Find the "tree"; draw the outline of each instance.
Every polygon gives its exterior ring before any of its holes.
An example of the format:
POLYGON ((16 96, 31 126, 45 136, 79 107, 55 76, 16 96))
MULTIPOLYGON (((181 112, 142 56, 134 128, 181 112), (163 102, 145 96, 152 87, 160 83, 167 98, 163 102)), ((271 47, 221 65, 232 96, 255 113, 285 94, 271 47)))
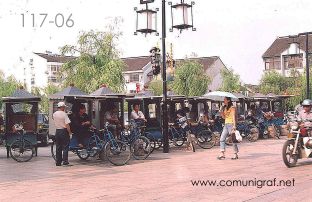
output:
POLYGON ((264 94, 272 93, 276 94, 280 94, 284 93, 289 86, 288 83, 287 78, 279 74, 278 72, 274 71, 268 71, 270 72, 266 72, 262 77, 260 83, 260 92, 264 94))
MULTIPOLYGON (((21 83, 16 80, 14 76, 10 76, 7 78, 5 78, 4 72, 0 71, 0 98, 9 96, 22 85, 21 83)), ((2 99, 0 99, 0 110, 2 107, 2 99)))
POLYGON ((219 90, 223 91, 232 92, 237 92, 241 91, 242 87, 240 81, 240 77, 237 73, 236 75, 232 69, 226 69, 226 68, 221 70, 222 81, 222 86, 219 90))
POLYGON ((39 107, 40 111, 44 113, 48 113, 49 109, 49 100, 48 96, 60 91, 61 89, 58 87, 54 85, 49 84, 48 86, 44 88, 40 88, 36 87, 32 88, 32 94, 41 98, 41 102, 39 103, 39 107))
POLYGON ((163 91, 163 85, 162 87, 163 83, 162 80, 159 80, 155 79, 151 81, 148 88, 152 91, 155 96, 159 96, 162 95, 163 91))
MULTIPOLYGON (((73 84, 77 87, 86 92, 89 93, 99 88, 100 84, 106 84, 113 90, 116 92, 122 92, 124 89, 124 80, 122 72, 125 65, 121 59, 119 59, 119 53, 116 47, 116 42, 121 34, 120 32, 116 32, 114 26, 110 26, 108 32, 98 32, 92 31, 86 32, 82 32, 79 37, 77 44, 76 46, 67 45, 61 48, 62 54, 80 54, 76 59, 64 64, 60 73, 60 77, 63 82, 64 87, 73 84)), ((117 21, 115 27, 118 24, 117 21)))
POLYGON ((203 66, 198 61, 194 60, 187 59, 182 62, 178 64, 176 68, 174 80, 172 84, 172 88, 174 92, 181 95, 190 96, 200 96, 206 93, 208 86, 211 81, 209 77, 205 74, 203 66))

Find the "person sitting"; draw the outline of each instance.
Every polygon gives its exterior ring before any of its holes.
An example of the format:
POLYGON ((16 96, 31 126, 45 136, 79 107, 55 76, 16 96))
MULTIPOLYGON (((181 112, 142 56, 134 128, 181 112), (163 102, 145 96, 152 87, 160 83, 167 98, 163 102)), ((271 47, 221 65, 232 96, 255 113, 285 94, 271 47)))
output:
POLYGON ((121 127, 121 124, 119 119, 118 118, 118 110, 116 106, 114 106, 110 108, 111 109, 107 111, 104 116, 105 116, 105 120, 110 124, 108 130, 116 137, 118 137, 119 132, 118 132, 121 127))
POLYGON ((86 113, 86 109, 84 104, 79 104, 78 107, 77 111, 72 114, 72 124, 73 132, 77 139, 78 145, 80 147, 84 147, 84 143, 85 139, 90 137, 90 133, 89 130, 92 125, 91 121, 89 117, 86 113))
POLYGON ((131 112, 130 119, 136 121, 134 122, 141 124, 145 124, 143 123, 148 121, 146 120, 144 115, 142 111, 140 111, 140 109, 139 104, 134 104, 133 107, 133 111, 131 112))

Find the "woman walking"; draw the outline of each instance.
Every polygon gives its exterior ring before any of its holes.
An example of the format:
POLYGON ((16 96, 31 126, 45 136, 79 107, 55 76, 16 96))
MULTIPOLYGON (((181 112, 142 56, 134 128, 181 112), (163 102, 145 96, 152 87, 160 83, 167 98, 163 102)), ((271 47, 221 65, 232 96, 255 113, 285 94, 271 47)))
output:
MULTIPOLYGON (((236 128, 236 109, 233 105, 231 98, 227 97, 225 97, 224 100, 224 105, 221 110, 221 115, 224 120, 225 118, 225 123, 220 139, 220 149, 221 153, 218 157, 219 160, 221 160, 225 159, 225 141, 228 135, 235 132, 236 128)), ((234 160, 238 159, 238 152, 239 152, 238 148, 237 143, 233 143, 234 155, 232 158, 232 160, 234 160)))

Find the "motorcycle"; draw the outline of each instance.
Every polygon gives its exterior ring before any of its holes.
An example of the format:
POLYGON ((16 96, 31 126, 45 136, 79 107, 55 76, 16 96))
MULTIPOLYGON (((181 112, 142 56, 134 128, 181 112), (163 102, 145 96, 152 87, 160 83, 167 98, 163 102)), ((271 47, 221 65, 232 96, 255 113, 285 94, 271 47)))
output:
MULTIPOLYGON (((298 122, 297 124, 292 124, 291 127, 290 132, 288 135, 287 140, 284 144, 283 146, 282 153, 283 160, 286 166, 290 168, 291 167, 295 167, 297 163, 298 159, 308 158, 312 158, 312 128, 306 127, 299 127, 299 126, 298 122)), ((311 122, 312 120, 304 120, 304 122, 311 122)))

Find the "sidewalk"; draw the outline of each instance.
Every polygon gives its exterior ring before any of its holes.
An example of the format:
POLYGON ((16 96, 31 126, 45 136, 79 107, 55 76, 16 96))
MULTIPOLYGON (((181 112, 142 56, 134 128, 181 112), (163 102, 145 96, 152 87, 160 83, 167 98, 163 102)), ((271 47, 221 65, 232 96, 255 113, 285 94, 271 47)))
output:
POLYGON ((300 160, 297 167, 290 169, 283 164, 281 151, 284 140, 261 140, 254 143, 242 143, 238 161, 230 160, 232 148, 228 148, 227 158, 221 161, 216 159, 219 153, 218 147, 208 150, 198 149, 196 153, 174 150, 168 154, 160 152, 153 153, 146 161, 139 161, 131 160, 129 165, 119 167, 113 166, 108 162, 102 162, 92 159, 85 162, 80 160, 71 153, 70 160, 74 167, 56 167, 50 153, 49 147, 39 148, 38 157, 34 157, 29 163, 18 163, 11 159, 5 159, 5 149, 1 146, 0 151, 0 201, 180 201, 287 201, 310 200, 311 184, 311 175, 312 161, 300 160), (278 186, 265 186, 261 188, 254 186, 193 186, 190 180, 270 180, 275 178, 279 180, 290 180, 295 179, 295 185, 290 187, 278 186))

